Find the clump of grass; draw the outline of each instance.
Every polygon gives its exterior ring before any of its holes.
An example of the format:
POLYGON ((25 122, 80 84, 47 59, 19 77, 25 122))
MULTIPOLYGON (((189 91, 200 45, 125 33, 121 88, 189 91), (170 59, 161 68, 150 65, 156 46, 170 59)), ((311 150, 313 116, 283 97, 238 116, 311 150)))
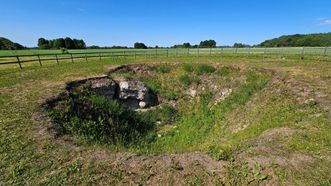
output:
POLYGON ((98 95, 87 88, 84 87, 74 90, 78 92, 70 93, 61 104, 63 108, 59 109, 54 109, 48 108, 51 117, 58 123, 62 125, 67 133, 74 134, 81 136, 88 141, 105 143, 117 145, 117 144, 126 146, 131 144, 135 144, 139 141, 144 141, 144 137, 148 136, 151 140, 151 136, 155 136, 153 121, 147 117, 145 117, 129 108, 126 108, 122 106, 117 102, 98 95))
POLYGON ((171 161, 171 168, 173 168, 175 170, 183 170, 183 167, 180 163, 180 162, 173 159, 171 161))
POLYGON ((225 67, 220 68, 217 70, 217 74, 221 75, 222 76, 226 76, 233 72, 234 71, 236 70, 234 68, 225 66, 225 67))
POLYGON ((165 64, 161 64, 159 67, 159 72, 164 73, 169 73, 171 70, 171 68, 165 64))
POLYGON ((176 100, 180 98, 181 94, 179 92, 175 91, 169 91, 163 90, 165 91, 160 92, 160 96, 166 99, 167 100, 176 100))
POLYGON ((142 78, 138 78, 142 81, 147 84, 148 87, 155 93, 160 93, 161 89, 161 82, 156 78, 140 77, 142 78))
POLYGON ((184 71, 189 73, 194 71, 194 66, 192 64, 186 63, 183 65, 183 69, 184 71))
POLYGON ((179 81, 185 86, 189 86, 194 83, 198 83, 199 82, 199 78, 195 76, 190 76, 186 74, 184 75, 183 75, 179 77, 179 81))
POLYGON ((227 148, 220 148, 215 145, 210 145, 208 148, 208 152, 213 158, 214 159, 218 161, 223 160, 223 161, 227 161, 231 159, 232 157, 232 153, 231 149, 227 148))
POLYGON ((205 64, 202 64, 198 65, 198 66, 196 70, 198 75, 204 74, 208 74, 212 73, 216 71, 216 68, 210 65, 205 64))
POLYGON ((150 118, 152 120, 156 122, 160 122, 161 125, 166 124, 170 124, 174 122, 179 115, 178 110, 172 106, 170 105, 162 105, 162 106, 158 108, 145 113, 145 116, 150 118))

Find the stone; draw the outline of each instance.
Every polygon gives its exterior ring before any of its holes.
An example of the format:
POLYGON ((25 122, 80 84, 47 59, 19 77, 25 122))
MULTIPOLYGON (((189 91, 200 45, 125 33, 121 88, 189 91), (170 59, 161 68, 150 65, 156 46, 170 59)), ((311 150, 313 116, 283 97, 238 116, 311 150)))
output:
POLYGON ((157 96, 143 83, 139 81, 133 80, 121 80, 123 81, 119 81, 119 88, 118 99, 125 105, 130 107, 134 109, 143 108, 153 106, 157 104, 157 96))
POLYGON ((197 95, 197 91, 193 89, 191 89, 190 88, 189 93, 191 97, 195 97, 197 95))
POLYGON ((142 101, 140 102, 139 103, 139 107, 141 108, 145 108, 147 104, 145 104, 147 103, 142 101))
POLYGON ((135 98, 139 100, 143 100, 148 92, 148 88, 142 82, 133 80, 129 81, 130 80, 119 81, 119 99, 122 99, 135 98))
POLYGON ((90 80, 91 86, 91 88, 95 90, 97 93, 106 97, 109 99, 114 99, 116 93, 116 89, 117 85, 116 82, 111 79, 107 78, 102 78, 98 79, 94 79, 90 80))
POLYGON ((133 109, 144 109, 158 104, 158 100, 156 95, 143 83, 139 81, 135 80, 131 80, 123 79, 114 80, 108 77, 103 77, 101 78, 93 78, 88 81, 89 86, 97 93, 110 99, 119 101, 123 105, 129 107, 133 109))

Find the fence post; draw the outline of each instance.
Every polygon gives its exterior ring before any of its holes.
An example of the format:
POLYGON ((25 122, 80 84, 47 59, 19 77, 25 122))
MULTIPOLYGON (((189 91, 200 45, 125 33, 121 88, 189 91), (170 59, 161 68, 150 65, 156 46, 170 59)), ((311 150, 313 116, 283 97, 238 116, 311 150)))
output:
POLYGON ((190 48, 188 48, 187 52, 187 56, 189 56, 190 52, 190 48))
POLYGON ((264 51, 264 55, 266 55, 267 51, 267 47, 265 47, 264 51))
POLYGON ((86 62, 88 62, 87 58, 87 54, 85 52, 85 58, 86 62))
POLYGON ((223 48, 221 46, 221 54, 223 54, 223 48))
POLYGON ((249 47, 248 55, 249 54, 251 54, 251 47, 249 47))
POLYGON ((135 50, 134 53, 134 57, 136 60, 137 55, 135 50))
POLYGON ((235 54, 237 54, 238 50, 237 46, 235 49, 235 54))
POLYGON ((40 55, 38 53, 38 59, 40 66, 42 66, 41 59, 40 60, 40 55))
POLYGON ((169 49, 167 49, 166 52, 166 57, 170 56, 169 55, 169 49))
POLYGON ((329 48, 325 47, 324 50, 323 56, 323 60, 326 61, 327 53, 327 49, 329 48))
POLYGON ((74 63, 73 56, 71 52, 71 59, 72 63, 74 63))
POLYGON ((178 48, 176 48, 176 58, 178 55, 178 48))
POLYGON ((58 66, 59 64, 58 55, 56 53, 55 57, 56 55, 56 59, 58 66))
POLYGON ((99 53, 99 59, 101 62, 101 53, 99 53))
POLYGON ((22 69, 21 63, 19 57, 20 56, 16 56, 18 64, 19 64, 20 69, 22 69))
POLYGON ((212 51, 211 53, 212 49, 211 47, 210 50, 210 56, 212 53, 212 51))
POLYGON ((304 59, 304 55, 305 47, 302 47, 301 56, 302 61, 304 59))
POLYGON ((157 47, 156 50, 156 59, 158 55, 157 47))
POLYGON ((200 48, 198 46, 198 58, 200 55, 200 48))

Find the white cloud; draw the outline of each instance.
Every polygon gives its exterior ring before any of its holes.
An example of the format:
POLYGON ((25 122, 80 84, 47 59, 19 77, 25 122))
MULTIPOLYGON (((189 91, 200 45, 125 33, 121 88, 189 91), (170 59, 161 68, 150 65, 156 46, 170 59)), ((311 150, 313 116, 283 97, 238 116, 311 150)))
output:
POLYGON ((326 19, 328 20, 324 20, 322 23, 322 25, 331 25, 331 19, 326 19))
POLYGON ((319 23, 319 25, 331 25, 331 19, 322 18, 318 18, 317 20, 319 23))

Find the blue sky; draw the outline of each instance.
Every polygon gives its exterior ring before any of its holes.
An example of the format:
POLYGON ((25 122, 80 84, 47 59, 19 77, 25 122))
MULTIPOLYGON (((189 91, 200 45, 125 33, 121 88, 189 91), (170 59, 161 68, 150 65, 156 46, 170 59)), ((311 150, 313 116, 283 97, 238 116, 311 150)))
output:
POLYGON ((194 44, 206 39, 215 39, 218 45, 231 45, 235 42, 241 42, 251 44, 256 44, 271 38, 286 34, 331 32, 331 0, 225 0, 115 0, 6 0, 2 0, 0 16, 0 37, 5 37, 29 47, 36 46, 38 37, 50 39, 69 36, 73 38, 84 39, 88 45, 97 45, 104 46, 121 45, 132 46, 134 42, 143 42, 150 46, 166 46, 186 42, 194 44))

